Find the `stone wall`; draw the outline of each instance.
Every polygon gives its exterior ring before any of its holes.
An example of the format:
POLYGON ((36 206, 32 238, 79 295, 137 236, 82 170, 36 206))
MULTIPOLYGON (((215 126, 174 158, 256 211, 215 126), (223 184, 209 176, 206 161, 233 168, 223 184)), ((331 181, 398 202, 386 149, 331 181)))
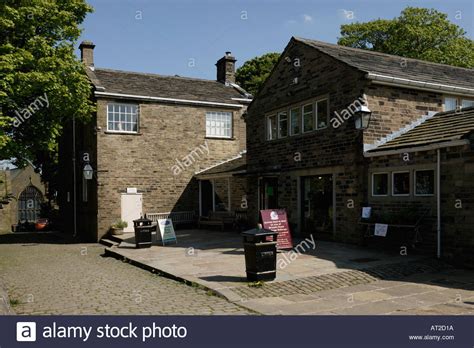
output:
POLYGON ((417 120, 430 111, 435 112, 439 112, 443 110, 443 98, 442 94, 381 85, 374 84, 365 89, 369 109, 372 111, 372 115, 369 128, 364 131, 364 144, 372 144, 393 132, 395 132, 417 120))
MULTIPOLYGON (((468 146, 441 149, 441 216, 442 256, 447 259, 457 264, 474 266, 474 169, 474 152, 468 146)), ((396 215, 407 211, 418 212, 427 210, 428 214, 423 220, 422 235, 423 241, 420 247, 435 256, 436 252, 437 230, 437 199, 436 190, 434 195, 425 197, 413 195, 413 181, 411 191, 409 196, 401 197, 395 197, 390 195, 386 197, 372 197, 370 191, 368 197, 368 205, 372 207, 375 214, 396 215)), ((372 158, 369 165, 369 175, 375 171, 397 171, 404 170, 412 172, 417 169, 435 169, 435 176, 436 172, 437 152, 433 151, 410 153, 410 161, 404 161, 400 155, 395 155, 372 158)), ((400 218, 400 224, 407 223, 406 219, 400 218)))
POLYGON ((352 68, 302 44, 290 43, 281 57, 299 58, 300 68, 282 59, 249 109, 247 119, 247 154, 249 171, 255 175, 248 180, 249 204, 250 215, 254 220, 258 220, 258 199, 257 182, 259 176, 276 175, 279 180, 279 205, 288 209, 289 219, 296 226, 299 218, 298 213, 297 181, 299 177, 316 173, 334 174, 336 179, 336 200, 337 238, 341 240, 352 240, 351 232, 357 215, 354 211, 363 199, 361 194, 364 177, 359 175, 360 165, 363 161, 362 152, 362 134, 355 129, 353 120, 349 119, 336 129, 330 125, 325 129, 318 130, 300 135, 270 141, 266 140, 265 116, 281 110, 300 105, 319 97, 328 96, 330 117, 344 109, 361 95, 367 83, 361 73, 352 68), (356 207, 350 210, 345 209, 348 200, 354 200, 356 207), (298 77, 298 84, 293 83, 295 77, 298 77))
POLYGON ((0 171, 0 198, 7 196, 13 197, 8 204, 3 205, 2 209, 0 209, 0 233, 11 232, 11 225, 18 223, 18 198, 25 188, 31 184, 37 188, 42 194, 45 200, 45 187, 41 180, 40 174, 34 172, 34 170, 30 165, 22 169, 17 169, 0 171))
POLYGON ((189 210, 198 210, 198 183, 193 178, 194 173, 236 155, 245 148, 245 126, 241 109, 224 109, 212 107, 201 107, 144 103, 140 104, 140 125, 138 134, 115 134, 106 132, 106 109, 108 100, 100 99, 97 103, 97 127, 102 128, 97 134, 97 172, 98 238, 105 234, 112 223, 120 218, 121 212, 120 202, 122 193, 126 192, 127 187, 136 187, 143 195, 143 212, 159 212, 189 210), (205 116, 207 111, 233 111, 233 139, 220 139, 206 138, 205 116), (179 173, 174 172, 173 167, 178 161, 183 162, 183 157, 193 152, 195 161, 179 173), (200 146, 203 151, 196 151, 200 146))

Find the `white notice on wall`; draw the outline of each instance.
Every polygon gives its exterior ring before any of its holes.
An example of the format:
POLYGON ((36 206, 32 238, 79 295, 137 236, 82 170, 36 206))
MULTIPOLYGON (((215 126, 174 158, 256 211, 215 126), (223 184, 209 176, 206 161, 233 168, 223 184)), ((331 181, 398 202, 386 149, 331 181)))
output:
POLYGON ((379 236, 386 237, 388 229, 388 225, 386 224, 380 224, 376 223, 375 225, 374 234, 375 236, 379 236))
POLYGON ((363 207, 362 210, 362 218, 367 219, 369 219, 371 215, 371 207, 363 207))

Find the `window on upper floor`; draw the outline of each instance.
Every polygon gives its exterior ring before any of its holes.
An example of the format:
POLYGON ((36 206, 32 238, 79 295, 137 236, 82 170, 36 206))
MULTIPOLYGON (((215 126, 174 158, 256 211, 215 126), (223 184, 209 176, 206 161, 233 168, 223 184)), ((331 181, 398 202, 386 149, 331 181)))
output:
POLYGON ((444 111, 450 111, 455 110, 460 107, 461 108, 465 108, 474 106, 474 99, 469 99, 452 96, 446 96, 444 99, 444 111))
POLYGON ((327 99, 323 99, 316 102, 316 123, 317 129, 319 129, 326 128, 329 122, 329 114, 328 101, 327 99))
POLYGON ((267 122, 266 126, 267 136, 267 140, 272 140, 277 139, 277 116, 275 115, 271 115, 273 116, 268 116, 266 120, 267 122))
POLYGON ((315 129, 314 124, 314 108, 313 104, 308 104, 303 106, 303 133, 311 131, 315 129))
POLYGON ((206 137, 223 138, 232 138, 232 112, 206 112, 206 137))
POLYGON ((288 116, 286 111, 284 112, 280 112, 278 115, 278 121, 279 125, 278 132, 278 136, 279 138, 283 138, 288 136, 288 116))
POLYGON ((472 107, 474 106, 474 100, 464 99, 462 99, 461 103, 461 107, 463 108, 472 107))
POLYGON ((266 116, 266 140, 274 140, 280 138, 284 138, 327 128, 329 123, 329 103, 327 98, 324 99, 315 99, 313 102, 296 105, 292 105, 287 109, 281 110, 277 110, 276 114, 266 116))
POLYGON ((455 110, 457 107, 457 98, 455 97, 445 97, 444 100, 444 111, 448 111, 455 110))
POLYGON ((134 133, 138 133, 138 105, 134 104, 116 103, 109 103, 107 106, 107 131, 115 132, 134 133))
POLYGON ((299 107, 290 110, 290 135, 296 135, 300 134, 301 126, 301 111, 299 107))

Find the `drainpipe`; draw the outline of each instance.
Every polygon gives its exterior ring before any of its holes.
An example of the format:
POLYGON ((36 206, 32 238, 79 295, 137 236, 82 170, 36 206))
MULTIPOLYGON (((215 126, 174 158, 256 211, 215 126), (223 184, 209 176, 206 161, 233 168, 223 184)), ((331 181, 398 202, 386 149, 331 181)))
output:
POLYGON ((441 190, 440 179, 441 173, 440 169, 441 167, 440 160, 441 156, 440 154, 440 150, 438 147, 437 152, 437 184, 436 182, 437 190, 437 258, 439 259, 441 256, 441 190))
POLYGON ((77 211, 76 194, 76 180, 77 182, 76 175, 76 136, 75 121, 75 117, 73 114, 72 125, 72 133, 73 151, 72 155, 73 173, 73 237, 76 237, 77 233, 77 219, 76 215, 77 211))

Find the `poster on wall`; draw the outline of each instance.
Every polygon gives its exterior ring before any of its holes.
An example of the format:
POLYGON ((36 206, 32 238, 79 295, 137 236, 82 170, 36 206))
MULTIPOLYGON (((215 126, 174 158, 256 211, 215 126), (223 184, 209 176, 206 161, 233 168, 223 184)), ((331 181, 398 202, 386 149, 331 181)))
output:
POLYGON ((284 209, 269 209, 267 210, 261 210, 260 212, 263 225, 264 228, 278 233, 277 240, 277 249, 292 249, 293 245, 286 210, 284 209))
POLYGON ((388 225, 387 224, 383 224, 377 223, 375 225, 374 231, 374 235, 377 236, 386 237, 388 229, 388 225))
POLYGON ((171 219, 158 219, 158 224, 160 232, 163 245, 164 247, 166 244, 170 244, 172 243, 177 244, 177 240, 172 221, 171 219))

